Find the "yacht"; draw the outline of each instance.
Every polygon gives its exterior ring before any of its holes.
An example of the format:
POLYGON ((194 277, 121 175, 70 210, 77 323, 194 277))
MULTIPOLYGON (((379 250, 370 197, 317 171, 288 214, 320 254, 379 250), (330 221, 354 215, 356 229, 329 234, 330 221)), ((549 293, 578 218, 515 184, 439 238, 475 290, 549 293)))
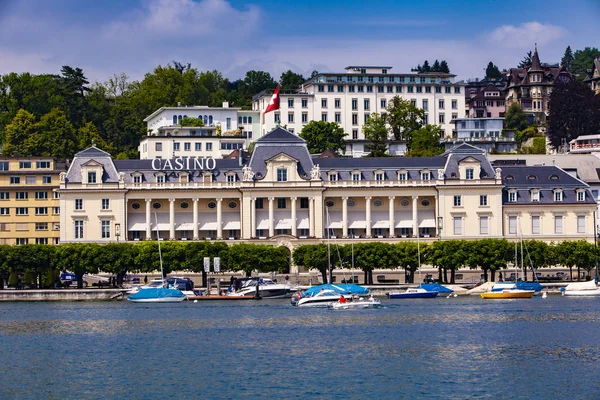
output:
POLYGON ((279 298, 289 298, 293 296, 291 295, 299 289, 288 284, 277 283, 270 279, 254 277, 252 278, 242 278, 236 280, 236 287, 234 291, 228 294, 228 296, 256 296, 256 291, 258 286, 258 291, 259 297, 276 299, 279 298))

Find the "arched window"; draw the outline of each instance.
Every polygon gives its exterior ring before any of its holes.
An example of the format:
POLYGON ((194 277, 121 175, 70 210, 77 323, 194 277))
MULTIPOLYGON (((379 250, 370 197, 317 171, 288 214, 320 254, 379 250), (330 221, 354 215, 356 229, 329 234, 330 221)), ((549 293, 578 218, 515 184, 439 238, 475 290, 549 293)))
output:
POLYGON ((187 115, 183 115, 183 118, 187 118, 187 115))
POLYGON ((251 124, 252 122, 252 117, 250 116, 248 116, 248 123, 251 124))
POLYGON ((213 123, 213 116, 211 115, 208 116, 209 125, 212 125, 213 123))
POLYGON ((178 123, 181 124, 182 117, 180 114, 178 117, 178 123))
POLYGON ((177 117, 175 114, 173 117, 173 125, 177 125, 177 117))
POLYGON ((246 124, 248 119, 247 118, 245 115, 243 118, 243 123, 246 124))
POLYGON ((203 116, 204 124, 207 125, 208 123, 208 116, 206 115, 203 116))

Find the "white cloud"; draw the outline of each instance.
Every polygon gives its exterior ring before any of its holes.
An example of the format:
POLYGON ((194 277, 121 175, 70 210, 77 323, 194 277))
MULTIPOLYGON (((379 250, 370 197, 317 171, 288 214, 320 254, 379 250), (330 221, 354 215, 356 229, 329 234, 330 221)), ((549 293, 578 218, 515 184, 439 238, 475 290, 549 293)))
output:
POLYGON ((503 25, 495 29, 488 34, 488 39, 493 45, 508 48, 531 48, 536 43, 543 45, 549 44, 563 37, 568 33, 566 29, 562 27, 550 24, 543 24, 536 21, 524 23, 518 26, 510 25, 503 25))

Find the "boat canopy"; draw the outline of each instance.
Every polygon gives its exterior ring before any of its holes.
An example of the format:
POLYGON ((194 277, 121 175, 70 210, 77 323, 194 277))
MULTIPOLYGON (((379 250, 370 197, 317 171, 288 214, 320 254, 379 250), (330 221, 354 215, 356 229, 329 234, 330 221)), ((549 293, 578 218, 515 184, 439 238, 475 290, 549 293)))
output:
POLYGON ((429 292, 448 293, 448 294, 453 292, 454 291, 444 286, 437 283, 431 283, 427 284, 422 284, 419 286, 429 292))
POLYGON ((591 290, 596 290, 597 286, 594 280, 589 280, 591 281, 583 282, 574 282, 570 283, 565 287, 565 291, 570 291, 591 290))
POLYGON ((130 300, 146 300, 150 299, 171 298, 178 298, 186 296, 179 290, 164 288, 156 288, 145 288, 132 295, 127 298, 130 300))
POLYGON ((305 291, 304 295, 314 296, 322 290, 332 290, 341 295, 344 294, 351 294, 364 295, 369 293, 369 290, 366 288, 356 284, 324 284, 311 287, 305 291))

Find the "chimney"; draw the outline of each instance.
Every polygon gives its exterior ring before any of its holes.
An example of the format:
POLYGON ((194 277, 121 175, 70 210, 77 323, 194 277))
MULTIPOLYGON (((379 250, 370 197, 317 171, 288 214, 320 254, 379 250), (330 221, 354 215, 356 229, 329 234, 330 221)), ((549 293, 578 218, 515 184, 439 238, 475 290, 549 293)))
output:
POLYGON ((177 102, 177 107, 181 107, 181 103, 179 102, 177 102))
POLYGON ((225 108, 229 108, 229 103, 226 101, 224 101, 222 107, 225 108))

